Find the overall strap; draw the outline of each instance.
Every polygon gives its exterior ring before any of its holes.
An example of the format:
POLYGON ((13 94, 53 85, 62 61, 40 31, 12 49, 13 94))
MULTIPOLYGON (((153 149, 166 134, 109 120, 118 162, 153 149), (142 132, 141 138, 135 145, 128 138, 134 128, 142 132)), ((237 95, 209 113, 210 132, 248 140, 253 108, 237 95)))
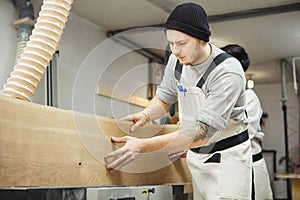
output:
MULTIPOLYGON (((197 86, 201 88, 203 84, 212 70, 218 65, 226 59, 232 56, 228 55, 230 54, 225 53, 221 53, 215 58, 206 71, 197 84, 197 86)), ((177 58, 176 66, 174 72, 174 73, 176 80, 180 81, 180 77, 181 77, 183 65, 181 64, 180 63, 178 59, 177 58)))
POLYGON ((178 59, 177 60, 176 65, 174 73, 176 80, 180 81, 180 79, 182 72, 183 65, 181 64, 180 63, 178 59))
POLYGON ((217 55, 211 63, 206 71, 197 84, 197 87, 201 88, 204 83, 209 75, 213 70, 217 66, 221 63, 226 59, 232 56, 226 53, 222 53, 218 55, 217 55))

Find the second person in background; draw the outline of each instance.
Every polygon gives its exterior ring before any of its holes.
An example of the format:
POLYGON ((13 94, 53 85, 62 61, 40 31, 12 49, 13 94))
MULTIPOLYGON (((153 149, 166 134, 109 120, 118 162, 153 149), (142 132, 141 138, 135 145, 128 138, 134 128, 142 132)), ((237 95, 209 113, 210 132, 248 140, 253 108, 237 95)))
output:
MULTIPOLYGON (((260 122, 262 115, 262 110, 259 99, 255 93, 252 89, 248 88, 246 91, 246 100, 247 104, 246 107, 246 111, 248 119, 248 128, 249 136, 251 141, 252 157, 253 163, 254 181, 254 191, 256 200, 269 200, 273 199, 272 191, 268 172, 265 160, 262 154, 262 148, 260 142, 263 140, 264 134, 261 130, 260 122)), ((243 47, 239 45, 235 44, 231 44, 223 47, 221 49, 238 59, 242 65, 244 72, 246 72, 250 64, 250 60, 247 53, 243 47)))

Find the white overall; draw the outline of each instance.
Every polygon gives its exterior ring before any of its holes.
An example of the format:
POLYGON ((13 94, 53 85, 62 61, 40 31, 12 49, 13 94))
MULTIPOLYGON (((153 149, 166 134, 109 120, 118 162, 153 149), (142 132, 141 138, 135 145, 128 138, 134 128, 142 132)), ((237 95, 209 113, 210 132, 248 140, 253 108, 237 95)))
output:
MULTIPOLYGON (((273 196, 269 177, 268 171, 264 157, 259 160, 254 162, 253 163, 254 180, 255 186, 255 199, 260 200, 260 199, 267 200, 272 200, 273 196)), ((255 155, 261 152, 262 150, 258 140, 254 137, 251 141, 252 154, 255 155)))
POLYGON ((265 200, 272 200, 273 196, 268 171, 265 160, 262 156, 262 148, 258 140, 262 140, 265 134, 261 132, 260 121, 262 115, 262 111, 260 103, 258 98, 254 91, 248 88, 246 91, 247 108, 246 109, 249 121, 248 125, 249 135, 251 143, 252 154, 254 158, 253 159, 254 187, 255 185, 255 199, 260 200, 260 199, 265 200))
MULTIPOLYGON (((252 175, 252 158, 249 138, 248 140, 240 144, 221 151, 209 154, 201 154, 188 150, 186 160, 192 177, 194 200, 207 200, 230 199, 247 200, 251 199, 252 175)), ((192 127, 197 125, 196 118, 199 108, 205 99, 205 95, 201 89, 195 86, 189 86, 179 85, 178 99, 179 105, 179 113, 181 129, 192 127)), ((246 125, 240 122, 229 120, 225 129, 219 135, 215 134, 210 138, 209 143, 213 143, 229 136, 237 135, 246 129, 246 125)))

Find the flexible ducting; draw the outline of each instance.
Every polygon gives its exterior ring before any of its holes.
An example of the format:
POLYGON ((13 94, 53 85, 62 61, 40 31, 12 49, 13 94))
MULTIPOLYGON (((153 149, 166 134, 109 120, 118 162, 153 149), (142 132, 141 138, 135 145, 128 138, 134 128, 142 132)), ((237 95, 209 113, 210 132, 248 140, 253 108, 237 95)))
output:
POLYGON ((1 92, 1 94, 7 96, 23 100, 29 101, 40 82, 46 69, 49 64, 52 57, 55 52, 62 35, 68 18, 73 0, 44 0, 42 7, 29 40, 26 46, 21 54, 17 64, 15 66, 1 92))

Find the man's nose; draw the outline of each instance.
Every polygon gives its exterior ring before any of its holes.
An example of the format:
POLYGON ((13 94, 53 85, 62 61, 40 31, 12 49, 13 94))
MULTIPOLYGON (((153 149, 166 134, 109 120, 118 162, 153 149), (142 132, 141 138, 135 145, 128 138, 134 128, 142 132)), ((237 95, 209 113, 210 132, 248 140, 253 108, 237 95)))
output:
POLYGON ((174 45, 172 51, 175 56, 178 56, 179 55, 181 50, 179 50, 181 49, 177 47, 179 46, 174 45))

